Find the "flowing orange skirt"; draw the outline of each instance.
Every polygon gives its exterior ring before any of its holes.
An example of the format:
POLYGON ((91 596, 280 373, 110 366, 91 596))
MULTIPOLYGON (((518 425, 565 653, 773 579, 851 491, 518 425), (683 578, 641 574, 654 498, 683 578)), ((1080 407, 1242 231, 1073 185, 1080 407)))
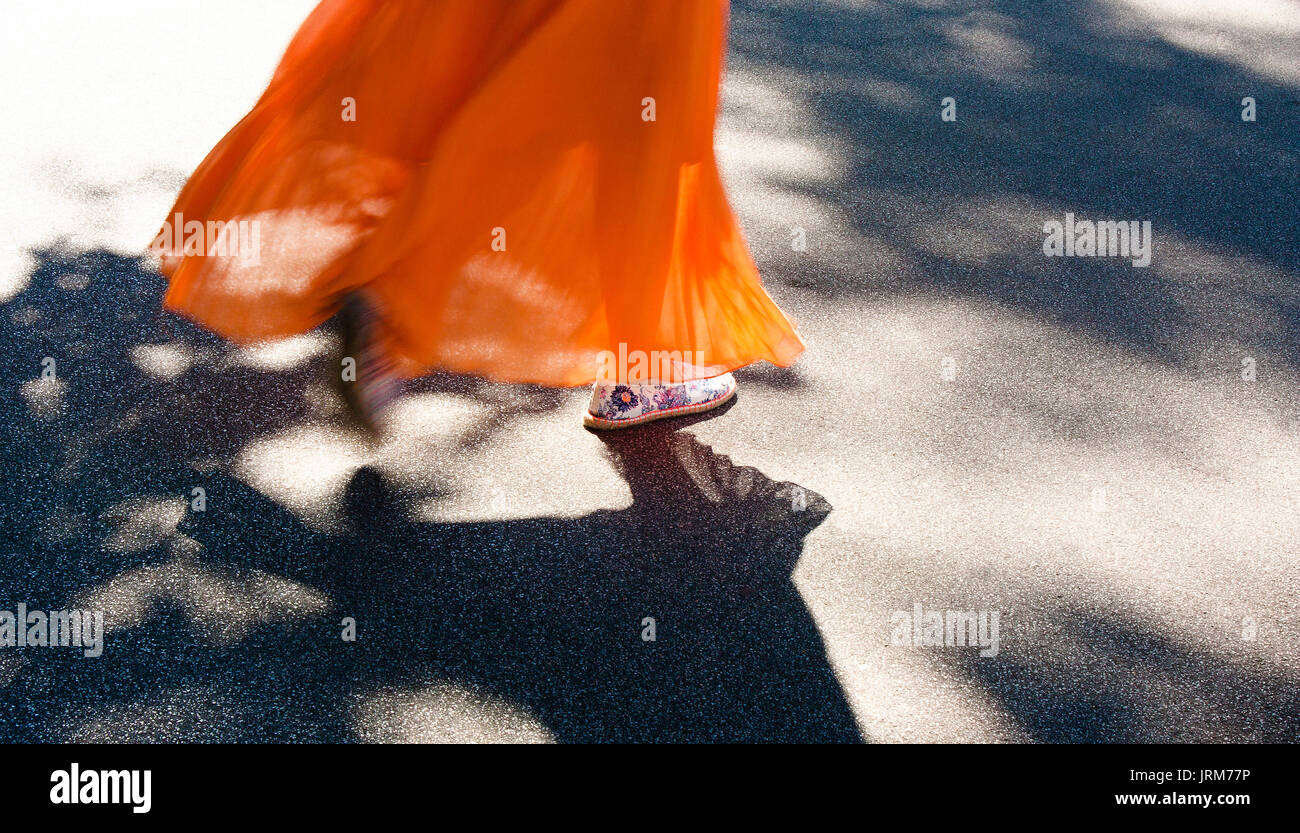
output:
POLYGON ((207 157, 183 190, 156 244, 170 283, 164 305, 235 341, 248 343, 306 332, 332 316, 348 293, 360 290, 380 309, 383 347, 411 374, 435 369, 562 387, 592 382, 601 352, 685 355, 667 381, 713 376, 763 359, 786 366, 804 349, 793 325, 766 294, 722 188, 713 147, 728 0, 327 0, 303 24, 261 100, 207 157), (223 223, 231 223, 228 250, 213 242, 223 223))

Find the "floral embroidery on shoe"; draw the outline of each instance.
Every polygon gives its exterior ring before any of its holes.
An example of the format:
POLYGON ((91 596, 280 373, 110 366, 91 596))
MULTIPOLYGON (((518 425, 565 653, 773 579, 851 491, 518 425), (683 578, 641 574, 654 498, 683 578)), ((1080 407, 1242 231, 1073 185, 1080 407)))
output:
POLYGON ((688 404, 685 387, 681 385, 668 385, 662 387, 654 396, 654 403, 659 409, 664 411, 685 406, 688 404))
POLYGON ((623 414, 630 410, 640 407, 643 403, 641 398, 628 386, 619 385, 615 387, 610 394, 609 401, 619 414, 623 414))

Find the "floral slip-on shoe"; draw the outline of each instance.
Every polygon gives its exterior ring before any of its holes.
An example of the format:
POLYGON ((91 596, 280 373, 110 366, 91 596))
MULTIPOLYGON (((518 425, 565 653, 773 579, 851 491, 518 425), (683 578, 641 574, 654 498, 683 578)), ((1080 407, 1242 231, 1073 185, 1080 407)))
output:
POLYGON ((724 404, 734 397, 737 385, 733 375, 728 373, 720 376, 675 384, 596 384, 583 421, 585 427, 601 430, 611 430, 629 427, 660 419, 699 413, 711 410, 724 404))

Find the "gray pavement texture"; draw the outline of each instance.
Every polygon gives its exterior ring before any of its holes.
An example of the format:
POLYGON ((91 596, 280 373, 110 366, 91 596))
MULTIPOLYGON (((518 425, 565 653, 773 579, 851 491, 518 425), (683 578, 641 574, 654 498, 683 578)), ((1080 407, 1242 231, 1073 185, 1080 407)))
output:
POLYGON ((430 376, 404 398, 394 433, 373 447, 347 428, 326 383, 335 344, 327 332, 240 350, 158 311, 163 282, 137 258, 191 168, 255 98, 309 2, 68 2, 7 5, 0 68, 12 87, 0 150, 0 431, 0 609, 103 609, 108 629, 102 658, 56 648, 0 648, 0 741, 1295 741, 1300 724, 1297 535, 1300 530, 1300 225, 1300 5, 1292 0, 1066 0, 737 0, 719 147, 734 201, 773 296, 799 321, 810 350, 794 369, 747 369, 738 400, 719 415, 598 437, 578 425, 585 394, 430 376), (1043 222, 1065 217, 1152 221, 1155 259, 1145 270, 1116 259, 1043 257, 1043 222), (893 615, 924 609, 998 611, 1000 650, 892 646, 893 615), (952 96, 958 120, 940 120, 940 99, 952 96), (57 381, 39 379, 44 357, 57 360, 57 381), (1240 119, 1244 97, 1257 100, 1257 121, 1240 119), (205 489, 206 512, 191 511, 193 489, 205 489), (358 640, 340 639, 345 617, 356 621, 358 640))

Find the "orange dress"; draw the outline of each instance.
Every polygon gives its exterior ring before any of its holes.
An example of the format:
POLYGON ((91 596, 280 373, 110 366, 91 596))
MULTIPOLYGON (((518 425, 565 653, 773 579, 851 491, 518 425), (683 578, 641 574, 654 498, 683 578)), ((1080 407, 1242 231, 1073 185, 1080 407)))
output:
POLYGON ((185 186, 158 240, 170 308, 239 343, 305 333, 332 316, 348 293, 361 290, 380 310, 382 347, 409 373, 441 369, 512 381, 567 387, 593 382, 600 351, 674 352, 699 358, 662 381, 713 376, 763 359, 786 366, 804 349, 792 323, 765 292, 720 183, 713 143, 729 3, 721 0, 324 0, 304 23, 257 106, 213 150, 185 186), (186 241, 178 230, 193 223, 236 223, 252 229, 237 255, 203 248, 203 234, 186 241))

